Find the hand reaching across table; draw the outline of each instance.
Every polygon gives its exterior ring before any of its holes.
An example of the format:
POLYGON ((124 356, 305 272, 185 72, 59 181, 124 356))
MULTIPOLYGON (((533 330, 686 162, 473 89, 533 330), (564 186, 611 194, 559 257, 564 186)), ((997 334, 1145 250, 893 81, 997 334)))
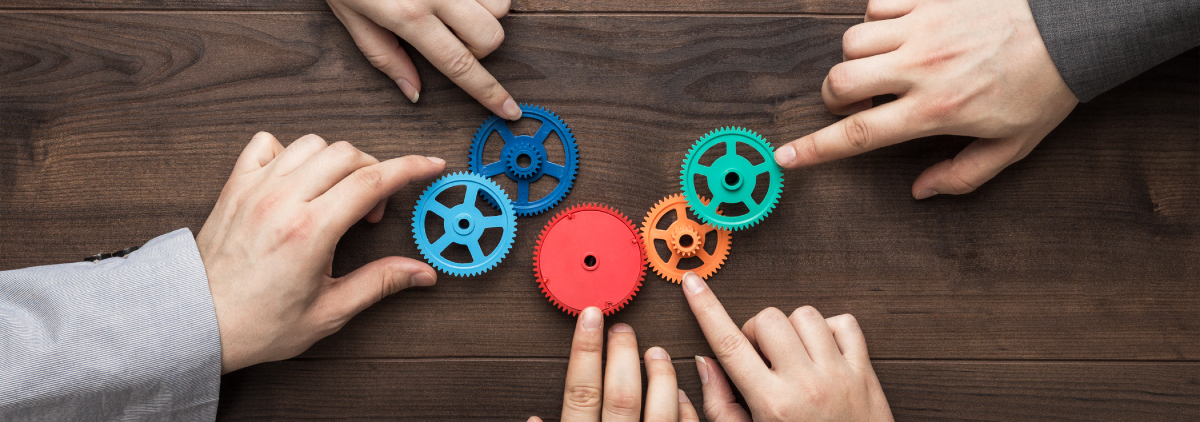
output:
POLYGON ((444 170, 443 160, 412 155, 381 162, 343 141, 330 145, 314 134, 301 137, 285 148, 271 135, 260 131, 243 151, 213 210, 195 240, 206 271, 220 333, 223 373, 258 363, 295 357, 318 340, 336 332, 353 316, 384 297, 411 286, 433 286, 437 273, 426 263, 405 257, 389 257, 374 261, 340 278, 331 277, 334 248, 347 229, 358 221, 380 222, 388 196, 412 181, 428 178, 444 170))
POLYGON ((697 357, 696 362, 703 387, 705 414, 710 421, 720 422, 761 421, 890 421, 892 417, 887 401, 869 360, 864 337, 853 316, 846 314, 825 319, 812 307, 801 307, 788 316, 775 308, 768 308, 746 322, 740 331, 705 282, 693 273, 688 273, 683 280, 684 293, 697 320, 717 359, 697 357), (749 413, 736 402, 725 371, 748 403, 749 413))
POLYGON ((360 49, 372 64, 393 79, 408 98, 414 103, 418 102, 421 85, 415 66, 397 38, 402 37, 452 81, 494 113, 509 120, 518 120, 522 113, 517 103, 499 83, 478 61, 498 48, 504 39, 504 31, 498 20, 507 14, 511 0, 327 0, 333 12, 346 27, 360 49))

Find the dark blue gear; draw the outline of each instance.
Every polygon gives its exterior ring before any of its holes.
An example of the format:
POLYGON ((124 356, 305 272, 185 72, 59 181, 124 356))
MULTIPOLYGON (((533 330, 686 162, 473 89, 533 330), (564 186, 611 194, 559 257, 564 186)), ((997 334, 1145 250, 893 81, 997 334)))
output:
POLYGON ((524 104, 520 106, 524 117, 539 120, 542 124, 534 135, 513 135, 505 120, 496 115, 490 116, 477 131, 470 148, 469 159, 470 170, 488 177, 504 174, 518 184, 514 207, 518 216, 529 216, 538 214, 552 208, 566 196, 573 184, 578 168, 578 149, 570 129, 556 114, 538 106, 524 104), (493 132, 497 133, 504 143, 500 161, 484 164, 482 155, 485 144, 493 132), (565 152, 565 162, 561 164, 549 162, 544 144, 550 133, 555 133, 560 141, 565 152), (540 179, 544 175, 557 179, 557 185, 549 194, 534 200, 529 199, 530 184, 540 179), (530 157, 530 164, 522 168, 517 161, 522 154, 530 157))

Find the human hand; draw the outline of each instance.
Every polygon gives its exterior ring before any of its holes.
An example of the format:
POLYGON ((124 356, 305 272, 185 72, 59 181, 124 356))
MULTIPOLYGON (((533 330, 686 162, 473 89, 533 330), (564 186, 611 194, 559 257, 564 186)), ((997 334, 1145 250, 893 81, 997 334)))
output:
POLYGON ((418 101, 421 84, 418 74, 410 58, 395 36, 399 35, 409 43, 452 81, 494 113, 509 120, 518 120, 522 113, 516 102, 498 82, 478 61, 498 48, 504 38, 504 31, 498 20, 507 14, 511 0, 327 0, 333 12, 346 27, 360 49, 372 64, 393 79, 408 98, 414 103, 418 101))
POLYGON ((846 314, 825 319, 814 308, 807 306, 797 309, 788 317, 776 308, 768 308, 746 322, 740 331, 732 321, 719 301, 701 278, 689 272, 683 278, 685 295, 695 316, 717 359, 697 357, 696 361, 704 396, 704 410, 709 420, 714 422, 751 421, 750 414, 757 421, 891 421, 892 416, 885 397, 869 360, 864 337, 854 317, 846 314), (736 402, 721 365, 728 369, 729 376, 747 401, 749 413, 736 402))
POLYGON ((869 0, 865 22, 848 29, 843 38, 844 62, 832 67, 822 86, 822 97, 830 112, 850 117, 781 147, 774 156, 781 167, 794 168, 838 159, 920 137, 942 134, 979 137, 952 159, 943 161, 925 170, 914 182, 911 191, 916 200, 939 194, 968 194, 1012 163, 1023 158, 1079 104, 1063 80, 1046 49, 1026 0, 869 0), (872 97, 896 93, 897 100, 872 108, 872 97))
MULTIPOLYGON (((638 421, 642 411, 641 376, 635 334, 629 325, 619 323, 612 326, 609 332, 606 370, 602 372, 603 314, 598 308, 590 307, 580 313, 573 340, 566 378, 561 420, 565 422, 582 421, 638 421)), ((674 368, 667 352, 660 347, 650 347, 644 355, 648 380, 644 416, 646 421, 698 421, 698 414, 682 390, 678 389, 674 368)), ((528 422, 542 422, 537 416, 529 418, 528 422)))
POLYGON ((388 197, 411 181, 432 177, 444 170, 442 159, 409 156, 381 162, 342 141, 328 146, 322 138, 314 135, 303 136, 284 148, 272 135, 262 132, 256 134, 241 154, 213 210, 195 239, 208 277, 220 332, 223 373, 263 362, 285 359, 298 355, 320 339, 337 331, 353 316, 384 297, 411 286, 432 286, 436 280, 434 269, 420 261, 399 257, 388 257, 370 263, 342 277, 331 278, 334 246, 349 227, 364 218, 373 223, 381 220, 388 197))

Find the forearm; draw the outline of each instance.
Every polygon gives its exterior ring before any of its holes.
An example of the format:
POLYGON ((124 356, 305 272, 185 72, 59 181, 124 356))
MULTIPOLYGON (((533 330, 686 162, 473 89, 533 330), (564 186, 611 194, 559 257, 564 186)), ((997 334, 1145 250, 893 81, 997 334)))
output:
POLYGON ((1030 7, 1044 42, 1055 64, 1066 83, 1079 100, 1085 102, 1162 62, 1200 44, 1200 2, 1193 0, 1075 0, 1071 1, 1029 0, 1030 7))
POLYGON ((221 371, 221 352, 218 328, 205 270, 190 231, 184 229, 155 238, 128 257, 0 272, 0 400, 0 414, 20 420, 133 419, 195 420, 215 417, 221 371))

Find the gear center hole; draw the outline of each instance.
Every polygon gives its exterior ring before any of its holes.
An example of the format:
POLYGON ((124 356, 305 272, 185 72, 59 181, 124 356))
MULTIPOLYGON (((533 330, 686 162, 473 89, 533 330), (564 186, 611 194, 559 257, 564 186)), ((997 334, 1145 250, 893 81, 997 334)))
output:
POLYGON ((679 245, 686 248, 692 246, 694 241, 693 236, 684 234, 680 237, 679 241, 679 245))
POLYGON ((740 183, 740 176, 735 172, 730 172, 725 175, 724 180, 726 186, 732 189, 737 187, 740 183))
POLYGON ((597 267, 598 263, 596 258, 593 254, 589 254, 584 257, 583 262, 584 268, 588 270, 593 270, 597 267))
POLYGON ((517 158, 517 164, 520 168, 525 169, 529 168, 532 163, 532 158, 527 154, 520 154, 517 158))
POLYGON ((466 219, 460 219, 458 222, 458 226, 463 229, 466 229, 470 227, 470 222, 466 219))

